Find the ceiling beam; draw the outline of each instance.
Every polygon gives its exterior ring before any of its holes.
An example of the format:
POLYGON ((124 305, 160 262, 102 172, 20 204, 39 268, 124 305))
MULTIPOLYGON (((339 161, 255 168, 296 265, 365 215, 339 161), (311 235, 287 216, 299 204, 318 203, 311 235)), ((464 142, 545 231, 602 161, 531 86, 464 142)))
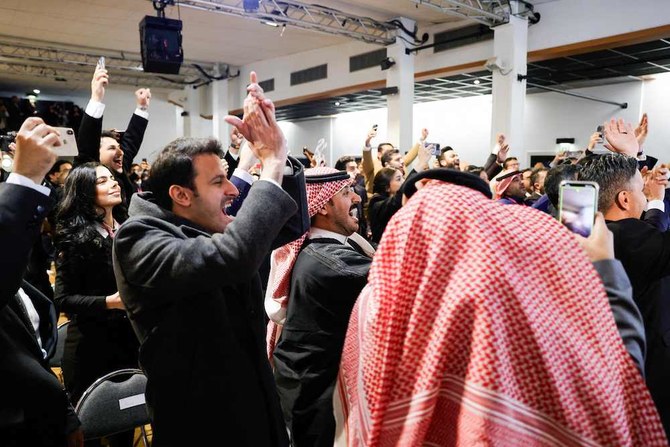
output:
MULTIPOLYGON (((72 47, 61 45, 55 45, 49 42, 21 40, 7 36, 0 36, 0 73, 29 75, 54 79, 59 78, 75 81, 90 81, 100 56, 105 56, 106 67, 115 84, 151 87, 178 88, 184 85, 207 82, 208 78, 195 67, 196 62, 185 61, 181 66, 179 75, 165 75, 143 72, 141 54, 88 48, 72 47)), ((214 64, 201 61, 198 65, 214 76, 214 64)))
POLYGON ((508 12, 506 6, 508 2, 504 0, 409 0, 418 5, 424 5, 451 16, 455 16, 476 21, 488 26, 495 26, 508 22, 508 12))
POLYGON ((368 17, 362 17, 349 14, 330 8, 317 5, 308 4, 293 0, 263 0, 256 11, 245 11, 243 1, 237 0, 179 0, 179 6, 250 19, 274 24, 278 26, 290 25, 309 30, 338 35, 374 44, 387 45, 394 43, 396 26, 385 22, 380 22, 368 17))

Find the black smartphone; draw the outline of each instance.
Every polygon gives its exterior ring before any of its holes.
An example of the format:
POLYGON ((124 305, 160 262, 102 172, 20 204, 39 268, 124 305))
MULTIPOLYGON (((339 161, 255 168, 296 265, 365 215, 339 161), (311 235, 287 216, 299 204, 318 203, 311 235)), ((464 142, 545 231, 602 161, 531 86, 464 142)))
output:
POLYGON ((373 130, 376 131, 378 130, 378 125, 376 124, 375 123, 372 127, 373 130))
POLYGON ((595 182, 571 180, 565 180, 560 183, 559 190, 559 221, 572 231, 587 238, 592 232, 596 213, 598 206, 599 185, 595 182))

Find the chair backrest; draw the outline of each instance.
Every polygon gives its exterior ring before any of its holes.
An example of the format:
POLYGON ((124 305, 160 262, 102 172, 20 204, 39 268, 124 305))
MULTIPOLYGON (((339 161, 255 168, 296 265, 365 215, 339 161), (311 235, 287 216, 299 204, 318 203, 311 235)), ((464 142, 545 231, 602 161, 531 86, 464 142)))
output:
POLYGON ((82 424, 85 440, 94 439, 141 427, 150 423, 145 401, 146 377, 140 369, 122 369, 108 374, 95 381, 83 394, 76 406, 75 410, 82 424))
POLYGON ((57 332, 57 342, 55 350, 53 356, 49 360, 49 367, 53 368, 56 367, 61 367, 64 350, 65 341, 67 336, 67 332, 69 321, 66 321, 58 325, 57 332))

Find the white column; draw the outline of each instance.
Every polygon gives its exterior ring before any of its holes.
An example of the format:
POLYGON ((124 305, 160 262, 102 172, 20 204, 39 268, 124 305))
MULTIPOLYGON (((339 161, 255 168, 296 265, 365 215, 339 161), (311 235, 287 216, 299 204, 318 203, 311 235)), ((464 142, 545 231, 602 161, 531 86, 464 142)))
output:
MULTIPOLYGON (((407 43, 403 40, 398 38, 394 44, 387 47, 387 55, 397 63, 386 71, 386 87, 398 87, 399 93, 387 96, 388 118, 387 117, 388 135, 387 140, 397 146, 403 154, 411 148, 414 139, 412 134, 413 130, 414 73, 414 53, 406 54, 407 43)), ((405 18, 399 18, 407 29, 414 29, 415 22, 405 18)), ((403 32, 399 30, 399 35, 403 32)))
POLYGON ((176 134, 177 138, 186 136, 185 133, 185 117, 183 116, 184 108, 177 106, 175 106, 176 126, 176 134))
POLYGON ((495 135, 500 132, 506 135, 510 148, 510 156, 519 156, 526 153, 527 149, 524 145, 524 113, 526 89, 526 82, 517 80, 517 74, 526 75, 528 23, 526 19, 510 16, 509 23, 494 27, 494 55, 501 62, 502 69, 493 69, 491 142, 492 148, 495 143, 495 135))
POLYGON ((188 117, 184 121, 184 130, 186 135, 192 137, 201 137, 200 120, 200 91, 190 86, 186 86, 187 102, 186 100, 185 109, 188 113, 188 117))
MULTIPOLYGON (((228 79, 214 81, 211 85, 211 98, 212 120, 212 135, 219 140, 224 148, 227 148, 229 144, 229 126, 224 120, 225 116, 227 116, 229 108, 228 90, 229 91, 228 79)), ((220 72, 217 65, 216 75, 218 76, 220 72)))

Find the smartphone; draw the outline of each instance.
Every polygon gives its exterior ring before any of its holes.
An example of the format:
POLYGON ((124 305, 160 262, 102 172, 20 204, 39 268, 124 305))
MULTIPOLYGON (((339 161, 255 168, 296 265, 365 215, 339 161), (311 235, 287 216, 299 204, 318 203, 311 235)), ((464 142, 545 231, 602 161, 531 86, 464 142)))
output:
POLYGON ((596 130, 600 135, 601 140, 597 143, 592 152, 600 154, 607 153, 611 152, 604 146, 606 142, 604 134, 604 127, 603 125, 599 125, 596 130))
POLYGON ((60 134, 60 138, 61 146, 53 148, 58 156, 78 156, 78 149, 74 132, 72 128, 58 127, 54 127, 60 134))
POLYGON ((373 130, 376 131, 378 130, 378 125, 376 124, 375 123, 372 127, 373 130))
POLYGON ((100 69, 105 69, 105 57, 103 56, 101 57, 100 57, 97 64, 100 69))
POLYGON ((441 152, 440 151, 440 144, 438 143, 424 143, 425 145, 425 147, 431 147, 431 155, 436 156, 440 156, 441 152))
POLYGON ((562 224, 575 233, 587 237, 591 234, 598 205, 599 185, 595 182, 571 180, 565 180, 560 183, 559 190, 559 219, 562 224))

